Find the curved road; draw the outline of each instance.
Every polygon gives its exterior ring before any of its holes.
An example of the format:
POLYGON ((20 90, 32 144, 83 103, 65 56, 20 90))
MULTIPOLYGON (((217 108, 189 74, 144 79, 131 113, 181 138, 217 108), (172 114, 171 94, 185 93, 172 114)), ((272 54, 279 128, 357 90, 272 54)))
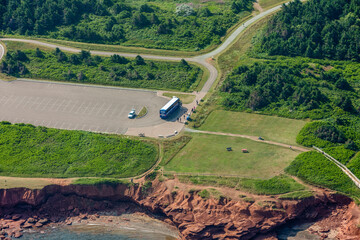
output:
MULTIPOLYGON (((196 100, 203 98, 210 89, 218 77, 218 70, 210 63, 209 59, 221 53, 234 43, 239 34, 245 30, 248 26, 260 19, 280 9, 282 5, 279 5, 261 13, 252 18, 241 25, 231 34, 226 39, 218 48, 206 54, 190 58, 184 58, 186 61, 193 62, 203 65, 209 72, 209 77, 200 92, 196 94, 196 100)), ((132 135, 136 135, 141 132, 145 133, 148 136, 157 137, 161 135, 169 135, 174 132, 174 129, 179 132, 185 126, 181 123, 175 122, 168 122, 153 127, 141 129, 137 128, 129 129, 126 134, 132 135)), ((81 51, 80 49, 47 43, 35 40, 10 38, 0 38, 0 40, 7 41, 25 42, 43 46, 50 48, 58 48, 64 51, 72 52, 76 53, 81 51)), ((164 60, 173 61, 179 61, 183 58, 177 57, 141 54, 142 57, 146 59, 164 60)), ((135 57, 139 54, 124 53, 118 52, 96 51, 90 50, 91 54, 108 56, 116 54, 126 57, 135 57)), ((0 61, 3 56, 5 51, 4 47, 0 43, 0 61)), ((189 109, 195 106, 195 100, 193 103, 185 106, 189 109)))

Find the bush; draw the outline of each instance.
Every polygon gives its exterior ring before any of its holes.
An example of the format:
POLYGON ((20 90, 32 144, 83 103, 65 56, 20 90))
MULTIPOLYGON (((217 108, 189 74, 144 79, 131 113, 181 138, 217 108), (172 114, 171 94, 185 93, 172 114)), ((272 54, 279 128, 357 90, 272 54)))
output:
POLYGON ((115 54, 110 57, 91 56, 88 51, 84 51, 80 54, 68 54, 63 52, 59 49, 53 54, 47 51, 42 52, 43 56, 40 58, 35 56, 36 50, 25 50, 24 52, 30 59, 26 62, 13 61, 13 57, 14 51, 9 49, 8 52, 11 60, 7 60, 0 63, 0 71, 13 76, 20 77, 66 81, 128 87, 137 88, 146 88, 185 91, 191 91, 195 90, 202 77, 202 71, 199 67, 188 64, 187 67, 179 67, 180 63, 157 61, 145 61, 141 56, 137 56, 135 60, 128 59, 115 54), (66 55, 66 60, 58 62, 58 55, 66 55))
POLYGON ((320 153, 313 151, 309 151, 311 152, 306 152, 299 155, 296 158, 285 171, 306 181, 310 183, 318 185, 327 187, 331 189, 345 193, 352 196, 360 196, 359 190, 346 174, 339 168, 333 163, 327 159, 320 153))
POLYGON ((201 198, 205 199, 209 199, 210 197, 210 193, 205 189, 203 190, 198 193, 201 198))
POLYGON ((181 4, 177 6, 175 12, 177 15, 185 17, 190 16, 195 14, 195 12, 192 6, 188 4, 181 4))
POLYGON ((328 147, 335 146, 335 144, 331 142, 317 137, 316 132, 318 129, 322 128, 327 125, 327 123, 319 121, 315 121, 315 122, 308 123, 302 128, 297 137, 296 140, 297 143, 305 146, 310 147, 314 146, 322 148, 324 147, 328 147))

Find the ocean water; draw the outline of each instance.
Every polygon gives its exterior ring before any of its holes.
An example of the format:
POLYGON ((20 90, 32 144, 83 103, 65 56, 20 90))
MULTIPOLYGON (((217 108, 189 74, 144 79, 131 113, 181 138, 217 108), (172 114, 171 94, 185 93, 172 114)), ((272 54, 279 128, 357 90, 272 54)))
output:
POLYGON ((52 227, 48 227, 41 230, 43 232, 37 231, 31 231, 25 232, 21 239, 26 240, 94 240, 159 240, 176 240, 176 233, 168 230, 163 231, 162 233, 160 229, 153 230, 145 228, 123 227, 117 228, 100 225, 74 225, 72 226, 52 227))

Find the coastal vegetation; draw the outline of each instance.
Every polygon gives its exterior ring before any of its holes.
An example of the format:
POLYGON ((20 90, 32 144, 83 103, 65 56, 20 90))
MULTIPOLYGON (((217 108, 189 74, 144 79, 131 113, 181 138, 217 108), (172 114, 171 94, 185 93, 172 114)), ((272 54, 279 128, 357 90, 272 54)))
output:
POLYGON ((32 36, 95 43, 118 44, 126 46, 137 46, 149 48, 153 48, 195 51, 219 44, 225 33, 242 18, 251 14, 253 0, 198 1, 181 1, 169 0, 165 1, 157 0, 126 0, 122 1, 108 0, 63 0, 59 1, 51 0, 32 1, 28 0, 23 1, 17 0, 3 0, 0 9, 0 31, 5 34, 32 36))
POLYGON ((253 179, 234 177, 227 177, 205 176, 187 176, 179 175, 178 178, 181 182, 207 186, 226 187, 261 195, 275 195, 288 193, 292 192, 301 191, 305 189, 305 187, 286 175, 280 175, 273 177, 269 179, 253 179))
POLYGON ((16 77, 44 79, 82 83, 86 83, 137 88, 164 89, 183 91, 192 91, 196 89, 202 78, 203 71, 198 67, 188 63, 184 60, 180 62, 169 62, 144 60, 139 54, 135 59, 126 58, 115 54, 110 57, 93 56, 87 51, 82 50, 79 54, 66 53, 57 48, 53 51, 46 51, 38 49, 18 50, 12 49, 10 44, 10 48, 0 66, 0 72, 16 77))
POLYGON ((130 177, 138 175, 151 168, 156 162, 158 155, 157 147, 153 142, 137 140, 127 137, 94 133, 90 132, 69 130, 62 130, 43 127, 37 127, 27 124, 11 124, 7 122, 0 122, 0 174, 4 176, 35 177, 130 177))
MULTIPOLYGON (((312 151, 310 152, 302 153, 286 168, 286 172, 302 179, 309 183, 316 184, 314 185, 324 186, 334 190, 340 191, 353 197, 360 198, 360 192, 357 187, 344 172, 333 163, 328 160, 319 152, 312 151)), ((357 170, 358 168, 351 170, 357 170)))

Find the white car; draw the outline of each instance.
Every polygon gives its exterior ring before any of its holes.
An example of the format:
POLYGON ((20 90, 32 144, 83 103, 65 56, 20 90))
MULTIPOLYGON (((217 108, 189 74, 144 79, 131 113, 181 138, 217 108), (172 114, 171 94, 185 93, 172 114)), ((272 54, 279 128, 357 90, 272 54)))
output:
POLYGON ((135 110, 136 109, 133 109, 129 112, 128 117, 128 118, 132 119, 135 118, 136 115, 135 110))

